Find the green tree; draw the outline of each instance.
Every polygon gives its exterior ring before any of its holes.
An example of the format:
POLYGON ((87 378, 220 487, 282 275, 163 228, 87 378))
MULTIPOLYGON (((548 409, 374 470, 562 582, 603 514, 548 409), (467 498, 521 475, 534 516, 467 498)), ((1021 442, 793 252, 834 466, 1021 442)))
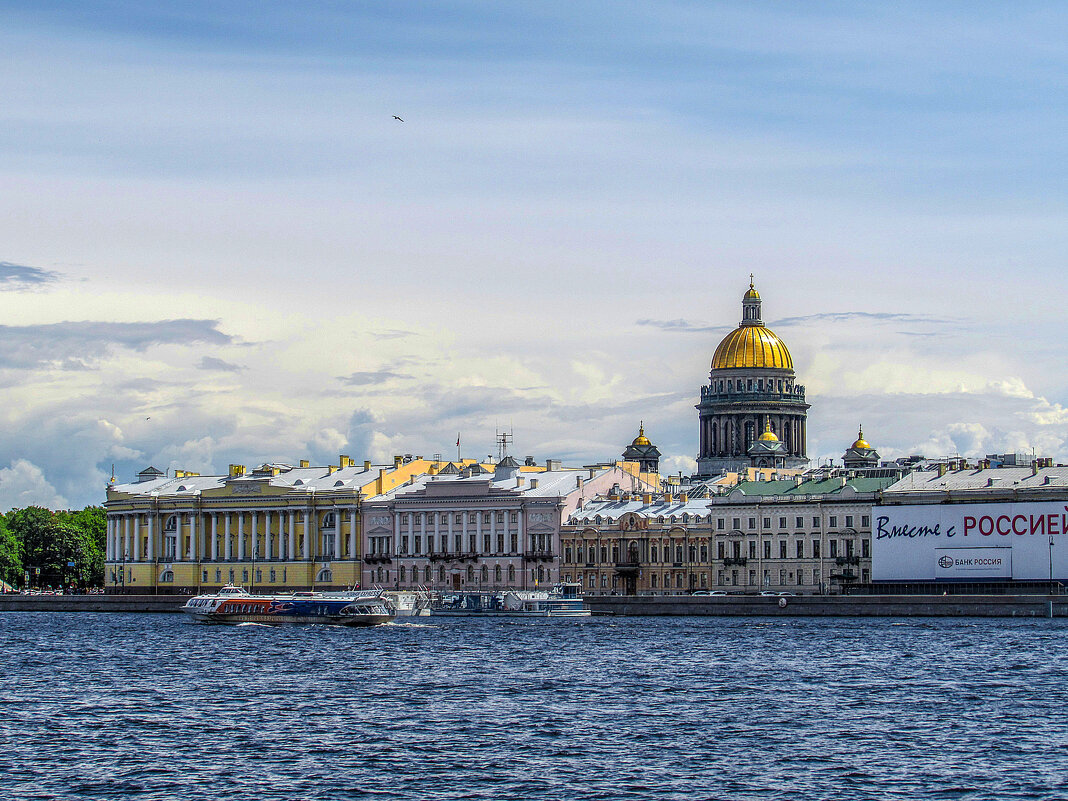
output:
POLYGON ((4 517, 0 515, 0 579, 13 586, 21 584, 23 576, 22 562, 19 543, 14 533, 8 529, 4 517))

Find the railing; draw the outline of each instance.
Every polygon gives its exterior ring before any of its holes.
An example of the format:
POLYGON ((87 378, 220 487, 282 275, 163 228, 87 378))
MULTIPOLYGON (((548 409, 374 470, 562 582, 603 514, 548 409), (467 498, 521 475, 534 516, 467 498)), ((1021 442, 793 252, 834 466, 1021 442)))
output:
POLYGON ((721 392, 713 390, 709 385, 701 387, 701 400, 709 399, 747 401, 775 400, 786 401, 805 401, 805 386, 795 385, 793 391, 785 392, 762 390, 725 391, 721 392))

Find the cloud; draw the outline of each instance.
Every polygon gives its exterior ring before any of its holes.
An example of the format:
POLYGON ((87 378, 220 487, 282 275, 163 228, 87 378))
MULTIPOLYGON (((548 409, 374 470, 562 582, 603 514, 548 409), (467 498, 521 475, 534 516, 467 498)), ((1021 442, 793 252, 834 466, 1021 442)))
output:
POLYGON ((232 338, 218 330, 219 320, 176 319, 156 322, 66 322, 20 326, 0 326, 0 342, 5 343, 0 353, 0 367, 23 369, 46 367, 70 370, 92 369, 102 357, 109 355, 116 347, 142 352, 155 345, 231 344, 232 338))
POLYGON ((371 332, 371 336, 377 340, 392 340, 405 338, 415 336, 415 332, 397 329, 390 329, 376 332, 371 332))
POLYGON ((3 261, 0 265, 0 291, 23 291, 42 288, 61 279, 61 274, 26 265, 21 265, 3 261))
POLYGON ((669 320, 639 319, 636 323, 636 325, 657 328, 666 331, 689 333, 726 332, 730 329, 723 325, 715 326, 700 325, 680 318, 679 319, 669 320))
POLYGON ((214 371, 233 372, 237 373, 247 369, 247 367, 229 362, 215 357, 208 356, 204 356, 196 367, 201 370, 214 371))
POLYGON ((56 509, 69 507, 67 499, 60 495, 46 478, 39 467, 25 459, 19 459, 12 462, 10 467, 0 468, 0 510, 23 508, 33 505, 56 509))
POLYGON ((389 370, 380 370, 376 371, 363 371, 355 372, 347 376, 339 377, 338 380, 347 385, 352 386, 365 386, 381 384, 391 380, 405 380, 414 378, 410 375, 404 374, 389 370))
POLYGON ((887 322, 903 322, 942 325, 951 324, 958 321, 928 315, 904 313, 847 311, 849 312, 830 312, 801 316, 782 318, 768 324, 778 327, 786 327, 797 325, 854 321, 887 322))

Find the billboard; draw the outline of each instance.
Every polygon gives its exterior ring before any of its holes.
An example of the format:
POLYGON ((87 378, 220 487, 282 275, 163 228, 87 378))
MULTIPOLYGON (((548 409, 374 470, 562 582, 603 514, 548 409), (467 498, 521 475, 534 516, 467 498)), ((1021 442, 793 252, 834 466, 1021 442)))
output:
POLYGON ((874 507, 872 521, 872 577, 874 581, 913 581, 1068 580, 1068 504, 1062 502, 907 505, 874 507))

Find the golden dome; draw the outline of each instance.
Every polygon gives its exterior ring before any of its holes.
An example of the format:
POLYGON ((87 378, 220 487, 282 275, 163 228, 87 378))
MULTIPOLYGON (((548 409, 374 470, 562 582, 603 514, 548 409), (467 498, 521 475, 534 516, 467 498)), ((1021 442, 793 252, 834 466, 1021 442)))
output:
POLYGON ((753 281, 754 276, 751 272, 750 277, 751 279, 748 291, 747 291, 743 297, 743 300, 749 300, 751 299, 756 300, 760 300, 760 295, 755 289, 753 281))
POLYGON ((644 426, 643 421, 640 425, 639 435, 632 441, 632 446, 646 446, 651 445, 650 440, 644 435, 644 426))
POLYGON ((774 442, 779 442, 778 437, 771 431, 770 422, 766 424, 765 431, 760 435, 758 439, 759 441, 774 442))
POLYGON ((711 365, 712 369, 745 368, 772 368, 793 370, 793 363, 789 350, 779 337, 763 325, 741 325, 722 340, 715 351, 711 365))
POLYGON ((852 444, 851 448, 856 449, 870 450, 872 448, 864 438, 862 426, 858 429, 858 439, 852 444))

